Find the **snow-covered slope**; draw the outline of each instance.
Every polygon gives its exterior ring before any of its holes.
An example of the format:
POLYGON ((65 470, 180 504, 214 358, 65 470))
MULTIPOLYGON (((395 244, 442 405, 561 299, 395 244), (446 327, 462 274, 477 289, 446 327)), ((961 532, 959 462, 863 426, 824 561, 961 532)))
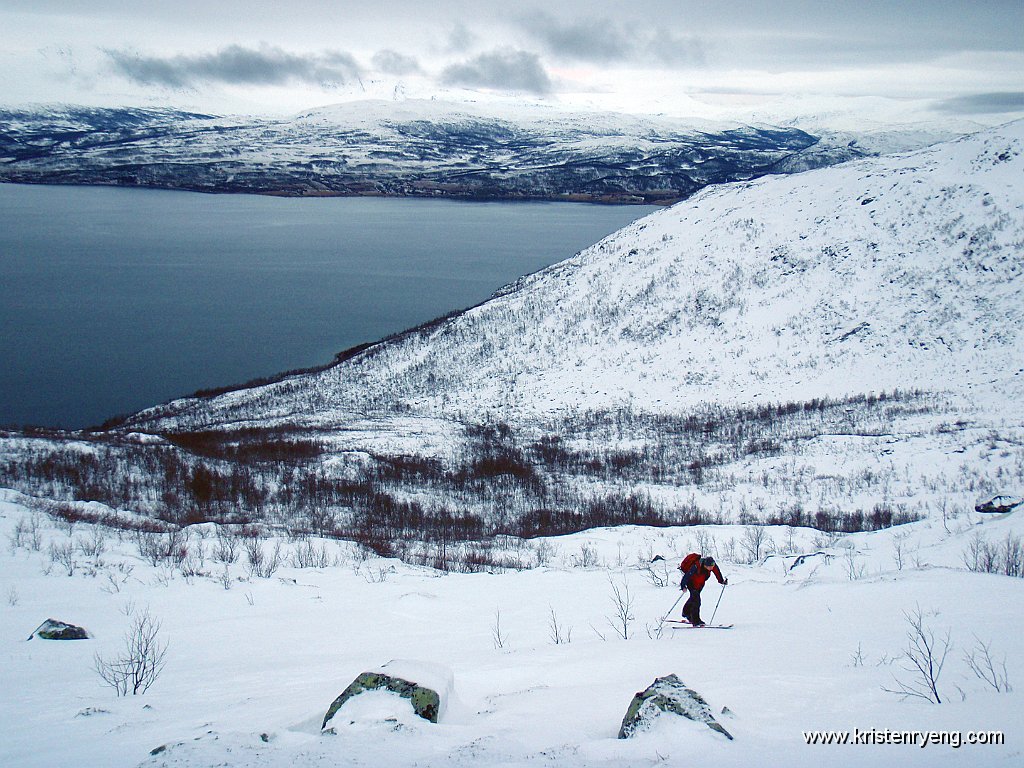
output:
POLYGON ((392 339, 324 371, 206 400, 183 400, 139 414, 130 424, 147 429, 186 428, 242 422, 276 422, 337 427, 369 414, 519 420, 591 409, 628 409, 679 413, 702 403, 746 404, 908 389, 948 393, 960 402, 1019 419, 1024 380, 1024 279, 1021 255, 1024 230, 1024 123, 1019 122, 909 154, 863 160, 828 169, 717 187, 637 222, 570 259, 516 282, 479 307, 392 339))
MULTIPOLYGON (((448 575, 362 554, 347 541, 278 539, 260 544, 267 553, 279 546, 285 562, 270 579, 249 575, 244 554, 236 563, 219 561, 216 525, 190 527, 185 562, 150 564, 130 537, 81 522, 71 531, 27 505, 31 500, 0 490, 0 594, 4 594, 0 635, 5 661, 0 667, 0 764, 28 768, 62 765, 290 768, 295 765, 620 767, 694 764, 737 767, 767 764, 806 768, 823 765, 871 767, 897 760, 901 766, 1019 766, 1024 620, 1022 578, 965 571, 963 557, 977 539, 1001 546, 1024 535, 1022 512, 987 519, 970 512, 944 526, 933 520, 836 539, 808 529, 767 529, 782 554, 821 552, 790 570, 794 557, 770 556, 752 562, 733 546, 745 529, 733 526, 651 529, 630 526, 527 542, 520 554, 534 567, 517 572, 448 575), (659 630, 658 623, 679 595, 675 578, 659 588, 644 575, 652 551, 670 559, 667 572, 702 540, 715 551, 729 581, 715 619, 736 625, 729 632, 659 630), (438 725, 416 718, 405 699, 357 697, 343 707, 333 735, 319 733, 329 703, 359 674, 395 658, 450 668, 455 690, 438 725), (672 672, 704 696, 735 741, 686 720, 665 721, 632 740, 615 736, 634 693, 672 672), (119 654, 132 619, 146 611, 161 624, 155 640, 168 643, 165 669, 145 696, 117 698, 94 671, 94 653, 108 660, 119 654), (906 615, 919 610, 940 654, 946 637, 953 645, 938 681, 941 705, 885 692, 910 681, 906 615), (814 730, 854 731, 947 731, 946 743, 807 745, 804 733, 814 730), (47 616, 82 625, 94 639, 71 642, 25 640, 47 616), (971 672, 967 657, 983 662, 980 646, 988 646, 995 670, 1017 690, 998 691, 971 672), (631 598, 627 640, 615 633, 612 587, 631 598), (967 732, 1003 732, 1004 744, 967 744, 967 732), (295 557, 308 546, 326 560, 314 566, 295 557), (72 573, 46 552, 71 552, 72 573)), ((709 619, 721 588, 713 581, 704 591, 704 618, 709 619)))

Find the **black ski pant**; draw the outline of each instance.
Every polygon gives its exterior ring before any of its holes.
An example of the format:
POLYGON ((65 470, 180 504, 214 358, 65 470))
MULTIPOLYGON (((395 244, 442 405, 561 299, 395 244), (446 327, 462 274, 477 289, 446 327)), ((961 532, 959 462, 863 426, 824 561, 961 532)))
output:
POLYGON ((701 623, 700 615, 701 601, 700 590, 696 590, 688 587, 689 597, 683 606, 682 612, 684 618, 692 623, 701 623))

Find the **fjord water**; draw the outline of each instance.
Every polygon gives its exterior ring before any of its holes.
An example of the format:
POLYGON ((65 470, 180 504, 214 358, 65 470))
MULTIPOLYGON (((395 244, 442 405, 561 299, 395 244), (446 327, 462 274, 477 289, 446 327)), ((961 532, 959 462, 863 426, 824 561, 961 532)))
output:
POLYGON ((205 388, 233 384, 290 369, 326 363, 340 350, 382 337, 483 300, 509 281, 569 256, 650 211, 650 207, 544 203, 472 203, 438 200, 362 198, 281 198, 96 187, 0 185, 0 361, 0 424, 31 424, 78 428, 205 388))

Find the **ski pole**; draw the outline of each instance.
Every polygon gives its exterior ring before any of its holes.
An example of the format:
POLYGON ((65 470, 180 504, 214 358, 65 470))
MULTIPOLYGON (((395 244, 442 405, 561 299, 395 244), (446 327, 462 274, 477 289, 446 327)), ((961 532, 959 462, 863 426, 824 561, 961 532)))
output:
POLYGON ((672 612, 686 593, 687 592, 683 591, 663 617, 661 617, 659 624, 664 622, 672 612))
POLYGON ((714 623, 715 614, 717 613, 718 607, 721 601, 726 586, 723 583, 721 591, 710 621, 709 623, 712 624, 714 623))

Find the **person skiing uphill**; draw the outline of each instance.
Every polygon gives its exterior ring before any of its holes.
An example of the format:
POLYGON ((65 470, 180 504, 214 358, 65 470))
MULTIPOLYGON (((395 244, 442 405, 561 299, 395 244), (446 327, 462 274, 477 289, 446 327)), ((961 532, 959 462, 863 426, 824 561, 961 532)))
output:
POLYGON ((682 609, 683 617, 694 626, 705 626, 700 617, 701 597, 701 591, 708 578, 713 574, 722 585, 726 585, 728 581, 723 575, 712 557, 708 556, 704 557, 697 553, 691 553, 685 557, 679 567, 683 574, 680 589, 689 589, 689 596, 682 609))

